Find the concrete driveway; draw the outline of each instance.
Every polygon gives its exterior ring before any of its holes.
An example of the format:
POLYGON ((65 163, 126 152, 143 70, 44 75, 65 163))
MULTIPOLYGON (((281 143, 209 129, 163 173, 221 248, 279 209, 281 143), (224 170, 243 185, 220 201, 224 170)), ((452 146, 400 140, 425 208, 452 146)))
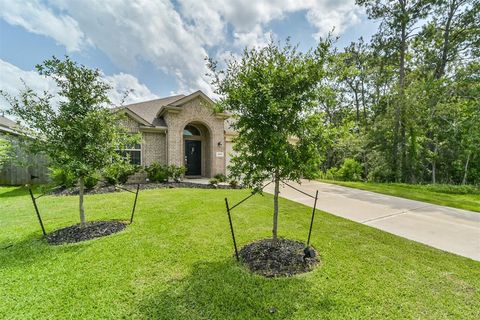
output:
MULTIPOLYGON (((291 182, 290 184, 307 193, 314 195, 317 189, 319 193, 317 208, 335 215, 383 230, 393 234, 425 244, 446 251, 480 261, 480 213, 437 205, 350 188, 313 181, 303 180, 301 184, 291 182)), ((279 196, 313 207, 313 199, 283 184, 279 196)), ((264 190, 273 194, 274 187, 272 183, 264 190)))

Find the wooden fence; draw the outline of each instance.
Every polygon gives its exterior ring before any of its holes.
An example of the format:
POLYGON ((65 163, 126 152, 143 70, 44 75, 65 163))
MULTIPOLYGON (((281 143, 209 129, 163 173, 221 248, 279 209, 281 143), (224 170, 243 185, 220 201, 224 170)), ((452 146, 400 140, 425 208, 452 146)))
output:
POLYGON ((42 155, 26 155, 16 149, 16 160, 6 162, 0 170, 0 185, 12 185, 35 184, 41 184, 49 182, 49 176, 48 161, 46 157, 42 155))

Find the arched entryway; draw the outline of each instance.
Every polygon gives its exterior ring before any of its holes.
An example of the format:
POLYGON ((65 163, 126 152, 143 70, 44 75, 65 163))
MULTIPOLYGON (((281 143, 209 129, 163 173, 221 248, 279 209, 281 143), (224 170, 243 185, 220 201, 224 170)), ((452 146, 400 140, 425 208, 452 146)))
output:
POLYGON ((186 168, 186 176, 195 177, 206 176, 210 176, 210 134, 208 128, 204 125, 198 122, 191 122, 186 125, 183 130, 184 158, 184 164, 186 168))

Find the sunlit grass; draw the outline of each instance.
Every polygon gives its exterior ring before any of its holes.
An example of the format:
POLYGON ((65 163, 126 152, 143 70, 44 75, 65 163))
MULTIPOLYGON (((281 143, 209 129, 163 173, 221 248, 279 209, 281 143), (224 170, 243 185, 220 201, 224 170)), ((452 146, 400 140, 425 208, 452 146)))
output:
MULTIPOLYGON (((430 318, 478 319, 480 315, 480 263, 435 249, 325 213, 318 214, 311 241, 321 254, 321 266, 312 272, 291 278, 267 279, 252 274, 235 262, 224 204, 224 196, 235 202, 248 194, 248 190, 165 189, 140 191, 135 223, 118 234, 77 244, 52 246, 44 241, 29 198, 24 190, 0 187, 0 319, 318 319, 322 318, 343 319, 360 318, 369 319, 430 318)), ((257 195, 233 211, 233 220, 239 245, 270 236, 272 219, 272 197, 257 195)), ((88 220, 128 219, 134 195, 123 193, 86 196, 86 211, 88 220)), ((39 206, 48 232, 78 222, 78 197, 46 197, 39 198, 39 206)), ((311 209, 296 203, 281 199, 279 233, 286 238, 306 240, 311 209)))
POLYGON ((415 200, 462 209, 480 212, 480 188, 473 186, 460 186, 440 184, 436 185, 429 184, 425 185, 416 184, 388 183, 356 182, 321 180, 324 182, 385 194, 415 200))

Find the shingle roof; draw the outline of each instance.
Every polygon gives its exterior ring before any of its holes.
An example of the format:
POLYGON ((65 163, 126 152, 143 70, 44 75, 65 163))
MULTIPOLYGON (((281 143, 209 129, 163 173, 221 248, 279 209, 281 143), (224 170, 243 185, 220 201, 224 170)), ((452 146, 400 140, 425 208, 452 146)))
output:
POLYGON ((162 118, 158 118, 157 115, 161 108, 170 104, 186 96, 184 95, 177 95, 175 96, 167 97, 138 103, 127 105, 125 107, 149 123, 155 126, 167 126, 162 118))
POLYGON ((19 127, 19 125, 15 122, 3 116, 0 116, 0 132, 5 132, 14 133, 18 131, 19 127))

